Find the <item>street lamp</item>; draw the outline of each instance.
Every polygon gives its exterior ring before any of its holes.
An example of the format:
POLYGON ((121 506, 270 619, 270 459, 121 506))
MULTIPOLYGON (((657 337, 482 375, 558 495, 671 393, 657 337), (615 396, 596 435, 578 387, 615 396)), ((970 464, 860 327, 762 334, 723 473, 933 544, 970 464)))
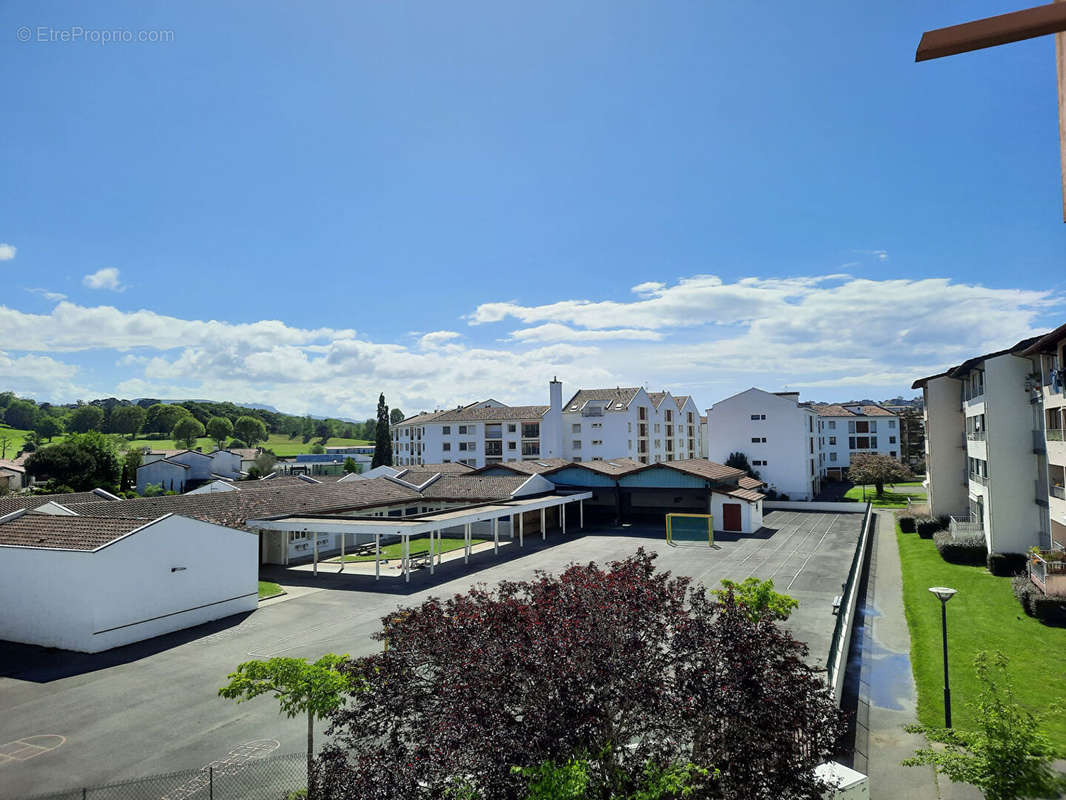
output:
POLYGON ((948 665, 948 648, 946 626, 946 603, 956 594, 957 590, 946 587, 932 587, 928 589, 941 601, 942 615, 942 627, 944 674, 944 690, 945 728, 951 728, 951 710, 948 665))

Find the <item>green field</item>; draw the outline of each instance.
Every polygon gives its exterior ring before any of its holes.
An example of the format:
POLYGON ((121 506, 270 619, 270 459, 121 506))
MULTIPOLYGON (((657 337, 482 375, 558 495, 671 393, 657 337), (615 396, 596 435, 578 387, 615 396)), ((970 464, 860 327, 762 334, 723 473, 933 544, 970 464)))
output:
MULTIPOLYGON (((442 537, 439 541, 439 552, 448 552, 464 548, 464 539, 460 537, 442 537)), ((397 542, 381 547, 381 559, 397 559, 402 558, 403 554, 402 542, 397 542)), ((409 552, 412 556, 428 552, 429 544, 429 538, 411 540, 409 552)), ((376 557, 372 554, 365 556, 357 556, 346 554, 344 558, 344 562, 373 562, 376 557)), ((483 543, 491 540, 481 538, 472 538, 472 545, 483 543)), ((340 563, 340 556, 329 559, 330 562, 340 563)))
POLYGON ((258 583, 258 595, 260 599, 284 593, 284 591, 279 584, 267 581, 260 581, 258 583))
MULTIPOLYGON (((908 499, 919 503, 927 501, 926 493, 914 494, 892 492, 886 485, 885 491, 879 499, 876 495, 876 487, 872 486, 865 487, 865 500, 871 503, 874 507, 895 508, 901 508, 906 507, 908 499)), ((854 486, 845 493, 845 499, 862 502, 864 494, 862 486, 854 486)), ((896 484, 902 486, 915 484, 896 484)))
MULTIPOLYGON (((305 444, 300 437, 291 440, 286 434, 270 434, 268 441, 257 445, 272 450, 278 457, 287 457, 310 452, 317 439, 313 439, 305 444)), ((169 449, 180 449, 180 445, 169 439, 161 440, 135 439, 131 440, 123 436, 113 435, 120 449, 140 448, 149 447, 162 450, 169 449)), ((12 458, 21 447, 28 431, 10 428, 0 424, 0 440, 9 439, 7 458, 12 458)), ((373 444, 365 440, 340 438, 330 438, 324 446, 339 447, 373 444)), ((197 446, 202 448, 204 452, 211 452, 216 448, 216 441, 207 437, 201 437, 197 442, 197 446)), ((52 443, 60 442, 65 437, 61 435, 54 438, 52 443)))
MULTIPOLYGON (((1009 671, 1018 700, 1034 711, 1044 710, 1051 702, 1066 700, 1066 629, 1049 627, 1024 614, 1011 589, 1011 578, 993 576, 983 567, 952 565, 941 559, 932 540, 923 540, 915 534, 901 534, 897 523, 896 531, 902 565, 905 611, 911 638, 911 660, 918 693, 918 717, 923 724, 943 725, 943 665, 940 603, 927 589, 933 586, 948 586, 959 591, 947 604, 949 656, 953 724, 962 729, 973 723, 974 716, 967 704, 975 699, 979 687, 973 672, 973 656, 982 649, 1003 651, 1010 659, 1009 671)), ((1049 716, 1043 727, 1055 745, 1059 757, 1066 757, 1066 713, 1049 716)))

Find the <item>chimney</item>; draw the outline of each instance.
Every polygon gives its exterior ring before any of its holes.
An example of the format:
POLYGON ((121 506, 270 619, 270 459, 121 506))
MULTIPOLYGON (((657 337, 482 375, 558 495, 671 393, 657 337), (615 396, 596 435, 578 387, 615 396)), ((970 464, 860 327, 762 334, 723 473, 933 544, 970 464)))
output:
POLYGON ((557 380, 557 376, 553 378, 549 385, 549 400, 550 410, 554 412, 556 411, 561 412, 562 398, 562 383, 557 380))

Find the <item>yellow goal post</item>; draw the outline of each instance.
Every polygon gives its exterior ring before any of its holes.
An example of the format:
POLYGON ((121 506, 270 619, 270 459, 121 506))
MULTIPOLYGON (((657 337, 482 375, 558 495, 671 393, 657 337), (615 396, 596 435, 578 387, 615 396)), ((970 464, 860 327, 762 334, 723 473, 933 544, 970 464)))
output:
POLYGON ((668 544, 676 546, 680 544, 701 544, 705 542, 709 546, 713 545, 713 515, 707 514, 667 513, 666 518, 666 538, 668 544))

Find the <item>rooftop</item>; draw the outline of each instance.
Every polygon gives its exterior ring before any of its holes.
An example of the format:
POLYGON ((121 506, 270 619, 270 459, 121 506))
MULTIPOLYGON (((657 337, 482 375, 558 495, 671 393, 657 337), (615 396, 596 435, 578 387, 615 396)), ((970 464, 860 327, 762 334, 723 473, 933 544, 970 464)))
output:
POLYGON ((104 519, 88 517, 61 516, 23 511, 9 519, 0 517, 0 545, 8 546, 91 551, 104 546, 147 524, 146 519, 116 517, 104 519))

